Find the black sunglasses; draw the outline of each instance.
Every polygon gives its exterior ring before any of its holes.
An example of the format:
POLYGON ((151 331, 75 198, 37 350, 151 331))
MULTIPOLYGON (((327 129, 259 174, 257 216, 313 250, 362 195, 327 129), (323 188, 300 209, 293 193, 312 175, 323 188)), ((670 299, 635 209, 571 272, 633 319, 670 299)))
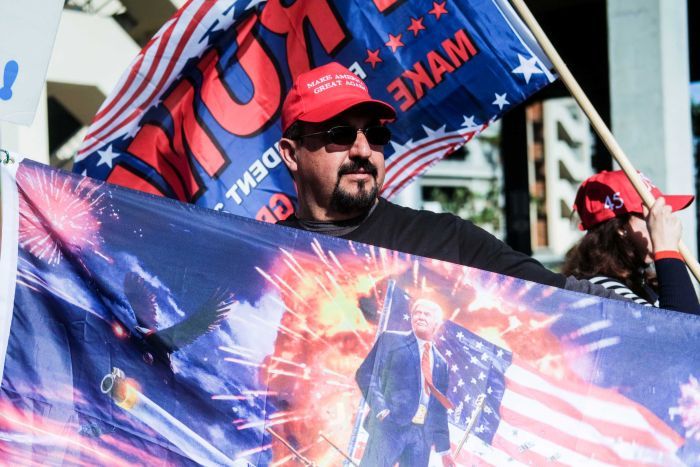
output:
POLYGON ((325 131, 300 135, 299 139, 306 137, 324 135, 330 143, 344 146, 351 145, 355 142, 358 132, 363 132, 369 144, 374 145, 384 145, 388 144, 391 138, 391 132, 387 127, 380 125, 375 125, 364 128, 356 128, 352 126, 343 125, 333 127, 325 131))

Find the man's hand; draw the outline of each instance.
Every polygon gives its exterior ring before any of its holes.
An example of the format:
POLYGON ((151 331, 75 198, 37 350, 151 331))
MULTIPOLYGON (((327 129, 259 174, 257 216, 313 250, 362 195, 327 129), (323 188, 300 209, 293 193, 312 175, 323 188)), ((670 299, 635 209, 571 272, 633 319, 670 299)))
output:
POLYGON ((390 413, 390 410, 388 409, 384 409, 376 415, 376 417, 379 421, 383 421, 390 413))
POLYGON ((451 455, 451 453, 447 453, 442 456, 442 463, 444 467, 456 467, 456 464, 451 455))
POLYGON ((671 207, 667 205, 663 198, 658 198, 650 210, 646 220, 652 243, 654 252, 661 251, 676 251, 678 250, 682 232, 682 225, 679 219, 673 215, 671 207))

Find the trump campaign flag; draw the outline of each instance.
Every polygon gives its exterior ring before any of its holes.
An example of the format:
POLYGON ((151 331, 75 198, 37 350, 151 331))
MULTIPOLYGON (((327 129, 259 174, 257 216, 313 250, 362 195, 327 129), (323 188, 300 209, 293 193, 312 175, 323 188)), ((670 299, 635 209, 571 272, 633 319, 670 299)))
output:
POLYGON ((458 465, 698 465, 700 461, 700 320, 694 316, 584 295, 470 268, 278 226, 170 200, 53 169, 15 156, 16 163, 1 164, 3 225, 0 258, 0 458, 11 465, 335 465, 393 459, 400 441, 409 438, 429 450, 411 452, 418 465, 442 465, 440 455, 450 451, 458 465), (377 416, 385 407, 390 411, 381 422, 377 416), (431 371, 430 386, 420 379, 431 371))
POLYGON ((271 222, 290 216, 296 196, 292 180, 275 146, 281 135, 280 111, 285 94, 298 74, 331 61, 340 62, 366 81, 372 96, 392 104, 400 116, 390 126, 394 136, 385 149, 387 172, 383 195, 389 199, 434 163, 465 143, 505 112, 554 79, 540 50, 505 0, 369 0, 360 2, 343 0, 299 0, 291 2, 256 0, 234 1, 190 0, 167 22, 141 52, 97 114, 75 159, 75 172, 161 196, 271 222))

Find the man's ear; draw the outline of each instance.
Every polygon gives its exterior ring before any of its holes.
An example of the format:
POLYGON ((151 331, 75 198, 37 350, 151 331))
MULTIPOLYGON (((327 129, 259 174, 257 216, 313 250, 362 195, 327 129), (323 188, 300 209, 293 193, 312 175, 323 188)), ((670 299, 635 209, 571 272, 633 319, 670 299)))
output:
POLYGON ((297 170, 297 146, 295 141, 287 138, 281 138, 279 142, 279 151, 283 161, 293 175, 297 170))

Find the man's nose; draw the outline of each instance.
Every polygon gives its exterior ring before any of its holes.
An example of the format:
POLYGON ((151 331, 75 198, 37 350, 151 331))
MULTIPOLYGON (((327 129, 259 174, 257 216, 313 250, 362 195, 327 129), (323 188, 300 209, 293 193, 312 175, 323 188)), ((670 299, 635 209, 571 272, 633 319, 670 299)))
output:
POLYGON ((363 130, 358 128, 355 141, 352 146, 350 152, 350 156, 353 157, 369 158, 371 155, 371 148, 369 143, 363 130))

